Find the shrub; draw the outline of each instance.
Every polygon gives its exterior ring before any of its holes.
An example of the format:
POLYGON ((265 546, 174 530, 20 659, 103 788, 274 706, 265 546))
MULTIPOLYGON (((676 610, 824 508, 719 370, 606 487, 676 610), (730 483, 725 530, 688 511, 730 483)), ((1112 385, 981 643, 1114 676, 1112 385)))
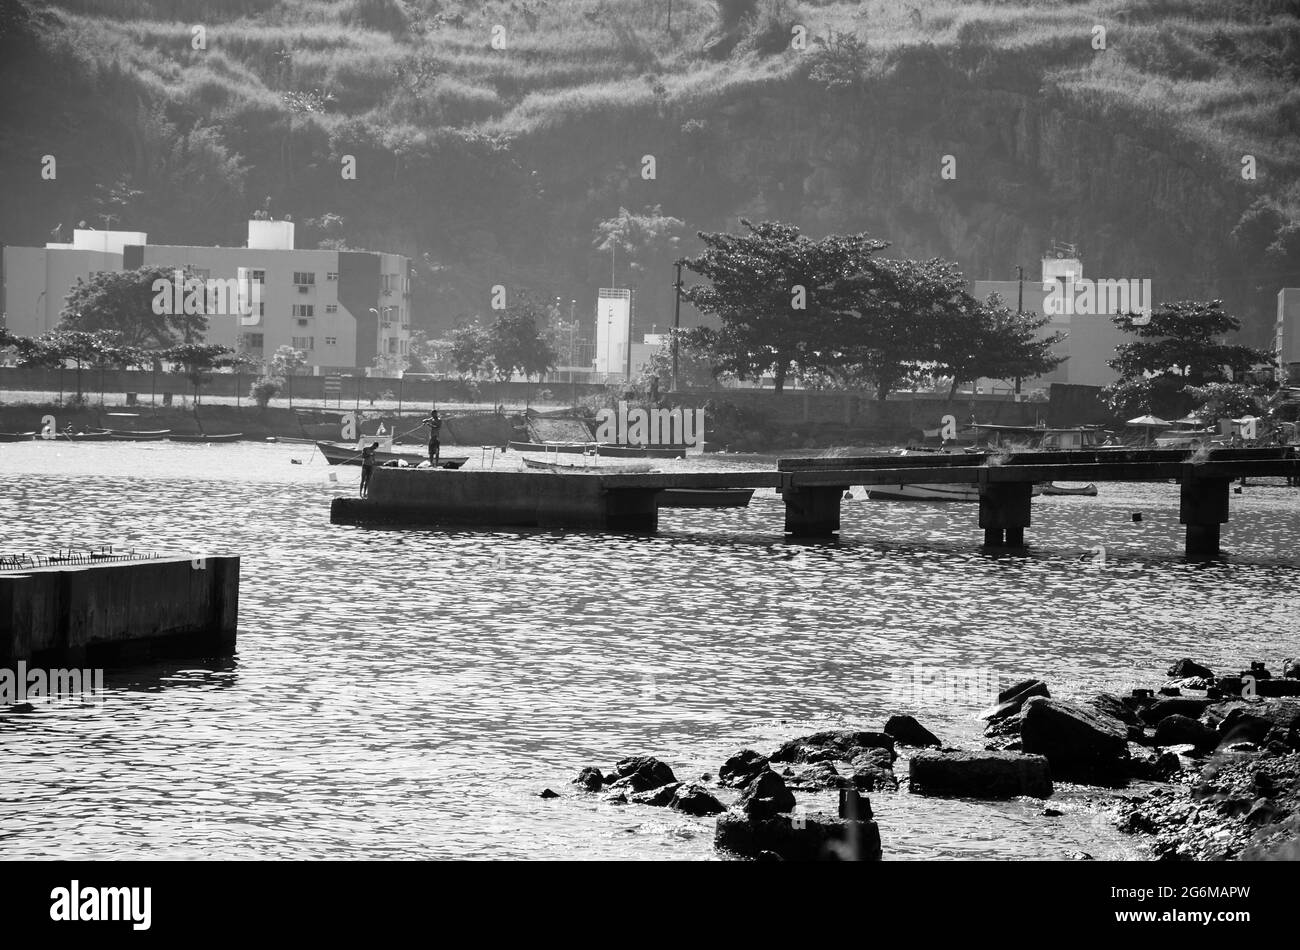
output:
POLYGON ((251 384, 249 395, 257 404, 261 408, 266 408, 270 400, 279 394, 284 384, 284 380, 274 377, 261 377, 251 384))

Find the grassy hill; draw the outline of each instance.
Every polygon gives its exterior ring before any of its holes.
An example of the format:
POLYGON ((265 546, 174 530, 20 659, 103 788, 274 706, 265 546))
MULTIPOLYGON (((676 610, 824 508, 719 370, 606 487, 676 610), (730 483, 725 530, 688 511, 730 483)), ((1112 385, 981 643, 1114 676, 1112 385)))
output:
MULTIPOLYGON (((1077 242, 1092 276, 1153 277, 1159 296, 1221 296, 1251 321, 1256 339, 1265 340, 1277 287, 1300 279, 1300 0, 1110 0, 1106 2, 778 2, 771 0, 489 0, 484 3, 381 0, 0 0, 0 72, 5 90, 0 128, 0 241, 39 244, 58 223, 146 229, 159 242, 238 244, 248 212, 265 204, 300 221, 300 246, 323 241, 407 253, 420 263, 415 315, 434 326, 483 310, 494 282, 577 299, 583 313, 611 265, 592 249, 595 225, 619 209, 657 206, 684 221, 682 249, 691 250, 693 231, 733 226, 739 215, 787 219, 812 231, 869 230, 903 253, 957 259, 971 277, 1007 278, 1017 263, 1036 276, 1036 259, 1051 238, 1077 242), (59 159, 57 181, 41 182, 38 163, 48 153, 59 159), (938 176, 944 154, 956 159, 956 180, 938 176), (356 157, 357 180, 340 176, 343 155, 356 157), (1253 156, 1257 178, 1242 179, 1242 156, 1253 156), (656 178, 640 175, 645 154, 655 156, 656 178), (804 30, 805 49, 791 48, 795 28, 804 30)), ((619 282, 639 283, 638 324, 667 319, 667 257, 618 274, 619 282)))

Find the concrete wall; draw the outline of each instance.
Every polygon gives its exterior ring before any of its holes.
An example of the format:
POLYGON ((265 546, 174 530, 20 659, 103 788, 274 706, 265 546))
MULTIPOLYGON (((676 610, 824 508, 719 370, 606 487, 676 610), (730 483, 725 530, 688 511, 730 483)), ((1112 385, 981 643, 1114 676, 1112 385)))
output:
POLYGON ((39 568, 0 574, 0 662, 27 659, 114 663, 155 655, 211 655, 234 652, 238 609, 239 557, 217 556, 194 561, 187 557, 39 568))

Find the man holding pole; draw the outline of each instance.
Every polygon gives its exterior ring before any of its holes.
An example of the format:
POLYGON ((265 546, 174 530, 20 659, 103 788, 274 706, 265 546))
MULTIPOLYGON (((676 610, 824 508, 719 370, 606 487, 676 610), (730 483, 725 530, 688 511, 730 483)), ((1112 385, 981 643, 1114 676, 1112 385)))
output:
POLYGON ((422 425, 429 426, 428 454, 431 467, 437 467, 440 459, 440 431, 442 423, 436 408, 431 411, 431 415, 422 421, 422 425))

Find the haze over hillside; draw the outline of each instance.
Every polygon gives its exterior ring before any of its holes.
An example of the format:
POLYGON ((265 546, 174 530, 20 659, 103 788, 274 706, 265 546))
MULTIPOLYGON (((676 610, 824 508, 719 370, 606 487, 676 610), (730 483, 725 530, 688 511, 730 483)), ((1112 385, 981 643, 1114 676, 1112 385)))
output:
POLYGON ((299 246, 327 242, 406 254, 418 263, 413 308, 417 325, 441 327, 486 310, 494 283, 578 301, 580 315, 610 278, 611 258, 593 248, 600 220, 654 206, 684 222, 680 245, 613 261, 618 284, 638 287, 637 328, 670 320, 670 259, 698 248, 694 231, 733 228, 739 218, 787 220, 815 234, 864 230, 895 245, 890 254, 955 259, 970 278, 1011 278, 1018 263, 1035 279, 1038 259, 1052 238, 1077 243, 1088 275, 1154 279, 1159 297, 1221 297, 1246 320, 1251 342, 1267 343, 1277 288, 1300 283, 1300 5, 1296 0, 1166 0, 1063 3, 749 2, 742 0, 524 0, 460 3, 432 0, 62 0, 53 4, 0 0, 0 71, 4 89, 0 139, 0 242, 41 245, 60 222, 147 231, 154 242, 239 245, 249 212, 265 207, 299 221, 299 246), (41 158, 58 157, 58 179, 41 181, 41 158), (356 157, 356 180, 340 175, 344 156, 356 157), (955 179, 940 177, 944 155, 955 160, 955 179), (644 156, 654 156, 654 178, 643 177, 644 156), (1242 177, 1247 155, 1257 174, 1242 177))

